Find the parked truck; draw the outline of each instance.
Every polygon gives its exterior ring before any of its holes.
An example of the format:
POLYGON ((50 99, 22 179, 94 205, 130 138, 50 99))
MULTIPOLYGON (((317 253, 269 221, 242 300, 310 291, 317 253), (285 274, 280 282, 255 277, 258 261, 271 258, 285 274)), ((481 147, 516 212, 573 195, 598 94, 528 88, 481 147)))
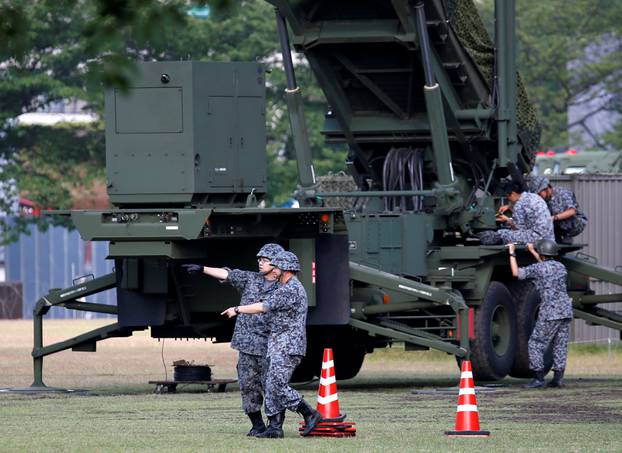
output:
MULTIPOLYGON (((64 350, 95 351, 97 341, 149 328, 153 338, 208 338, 222 343, 230 340, 234 324, 219 313, 237 302, 236 291, 209 278, 185 274, 179 266, 187 262, 254 269, 256 251, 265 242, 278 242, 301 257, 301 279, 309 295, 308 353, 296 372, 297 380, 309 379, 319 374, 323 347, 333 347, 339 380, 356 376, 367 353, 395 342, 404 342, 407 350, 437 349, 454 355, 458 361, 469 356, 479 380, 528 375, 527 343, 540 301, 531 283, 512 281, 505 247, 480 244, 476 232, 496 228, 495 211, 502 201, 496 190, 502 177, 518 178, 531 171, 539 136, 534 110, 517 75, 514 0, 496 0, 494 42, 489 37, 472 1, 347 0, 315 1, 272 0, 288 83, 285 95, 297 157, 300 209, 258 208, 258 203, 266 193, 265 114, 265 67, 258 63, 156 62, 139 64, 139 74, 127 93, 112 89, 106 92, 106 166, 111 210, 67 212, 84 239, 110 241, 109 258, 115 261, 115 272, 42 296, 34 311, 34 387, 43 388, 43 357, 64 350), (306 58, 329 104, 324 131, 327 142, 345 144, 349 151, 346 167, 356 187, 348 192, 323 190, 316 180, 308 143, 302 100, 291 58, 291 45, 306 58), (115 314, 118 322, 56 344, 42 345, 43 316, 53 306, 115 314), (77 300, 103 290, 116 290, 117 307, 77 300), (347 201, 347 207, 330 207, 336 198, 347 201)), ((581 259, 578 246, 564 246, 563 261, 570 271, 569 290, 574 300, 575 316, 621 330, 621 316, 598 307, 598 303, 622 300, 621 295, 596 296, 589 290, 588 275, 622 284, 622 275, 581 259)), ((528 253, 519 249, 519 262, 528 263, 528 253)))

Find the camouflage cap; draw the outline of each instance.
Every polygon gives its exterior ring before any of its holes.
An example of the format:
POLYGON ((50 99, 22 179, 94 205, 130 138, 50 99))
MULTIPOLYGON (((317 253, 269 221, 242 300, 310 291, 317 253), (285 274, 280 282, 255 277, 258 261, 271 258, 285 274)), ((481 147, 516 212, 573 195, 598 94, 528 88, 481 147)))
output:
POLYGON ((528 183, 528 188, 530 192, 534 193, 538 193, 547 188, 550 184, 549 180, 543 176, 535 176, 530 179, 528 183))
POLYGON ((284 271, 300 271, 300 266, 299 261, 297 257, 293 252, 283 251, 276 256, 271 262, 273 266, 278 268, 284 271))
POLYGON ((285 251, 283 247, 275 243, 270 243, 263 245, 259 251, 256 256, 259 257, 264 257, 270 259, 271 261, 280 253, 285 251))

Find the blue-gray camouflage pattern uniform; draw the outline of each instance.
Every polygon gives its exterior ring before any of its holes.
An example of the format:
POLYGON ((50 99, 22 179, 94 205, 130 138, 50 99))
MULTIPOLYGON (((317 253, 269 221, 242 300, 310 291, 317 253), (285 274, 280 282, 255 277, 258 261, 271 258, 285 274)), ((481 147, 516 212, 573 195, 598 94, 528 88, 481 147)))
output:
POLYGON ((568 219, 558 220, 554 222, 555 232, 559 237, 560 241, 565 242, 570 241, 572 237, 576 236, 582 232, 587 224, 588 220, 584 213, 578 206, 575 195, 571 190, 563 187, 554 187, 551 199, 547 203, 548 207, 552 215, 557 215, 567 210, 572 208, 576 209, 576 214, 568 219))
POLYGON ((264 303, 269 328, 268 351, 268 368, 266 375, 265 395, 266 399, 266 416, 274 416, 285 409, 295 411, 302 399, 301 395, 288 385, 294 371, 301 361, 306 352, 306 320, 308 303, 305 289, 296 277, 292 276, 287 282, 276 290, 264 303))
POLYGON ((479 234, 480 241, 484 244, 494 244, 523 243, 521 244, 533 243, 540 239, 554 239, 554 232, 553 223, 547 205, 541 197, 535 194, 528 192, 523 192, 512 208, 512 213, 513 229, 503 229, 496 231, 485 231, 479 234))
POLYGON ((566 365, 567 351, 570 324, 573 315, 571 298, 568 296, 566 288, 567 272, 563 264, 554 260, 548 260, 518 269, 518 278, 522 280, 527 279, 532 279, 540 297, 541 303, 537 320, 528 342, 528 349, 530 369, 534 371, 544 371, 544 355, 552 342, 553 352, 553 370, 563 371, 566 365))
MULTIPOLYGON (((266 322, 266 316, 262 314, 253 315, 240 313, 237 317, 231 343, 231 347, 239 351, 237 369, 243 408, 246 414, 256 412, 261 409, 263 402, 265 375, 267 368, 267 361, 266 357, 269 331, 266 322)), ((249 305, 268 298, 278 287, 278 281, 268 282, 261 273, 235 269, 229 271, 227 281, 241 293, 240 305, 249 305)))

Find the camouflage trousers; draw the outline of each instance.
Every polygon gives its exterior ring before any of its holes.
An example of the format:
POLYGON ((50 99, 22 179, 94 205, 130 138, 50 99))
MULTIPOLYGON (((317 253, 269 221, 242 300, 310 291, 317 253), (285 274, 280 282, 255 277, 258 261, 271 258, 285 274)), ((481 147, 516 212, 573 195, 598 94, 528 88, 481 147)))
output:
POLYGON ((301 395, 288 384, 296 367, 301 363, 302 356, 282 354, 269 357, 266 375, 265 395, 266 401, 266 416, 272 416, 277 414, 286 409, 290 409, 294 412, 302 399, 301 395))
POLYGON ((260 411, 264 400, 264 388, 265 372, 267 368, 267 359, 263 356, 257 356, 240 352, 237 365, 237 370, 238 378, 242 400, 242 408, 246 414, 260 411))
POLYGON ((523 244, 532 243, 542 238, 540 235, 530 230, 511 230, 503 229, 505 230, 491 231, 483 231, 478 234, 481 244, 486 245, 498 245, 512 243, 519 243, 523 244))
POLYGON ((562 228, 558 225, 555 226, 555 234, 557 242, 566 243, 572 243, 572 238, 580 234, 584 230, 586 223, 580 221, 576 221, 570 225, 565 228, 562 228))
POLYGON ((528 342, 528 350, 530 369, 534 371, 541 371, 545 369, 544 359, 544 355, 552 343, 553 353, 553 370, 563 371, 566 367, 567 349, 569 337, 569 332, 571 319, 547 320, 538 319, 528 342))

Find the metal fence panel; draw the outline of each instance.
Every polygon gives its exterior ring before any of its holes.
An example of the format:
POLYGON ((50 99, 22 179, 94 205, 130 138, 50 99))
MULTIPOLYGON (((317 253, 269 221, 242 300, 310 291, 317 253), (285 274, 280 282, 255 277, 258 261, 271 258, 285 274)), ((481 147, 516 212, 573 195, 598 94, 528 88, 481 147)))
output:
MULTIPOLYGON (((619 231, 622 224, 622 212, 620 201, 622 197, 622 174, 578 174, 549 176, 552 186, 558 185, 570 188, 576 195, 579 206, 587 215, 589 222, 583 233, 576 237, 574 242, 588 244, 582 251, 598 259, 598 264, 613 268, 622 264, 622 245, 619 238, 619 231)), ((618 331, 603 327, 587 326, 583 320, 574 320, 571 341, 580 342, 607 341, 611 340, 620 341, 620 335, 618 331)), ((599 294, 622 293, 622 287, 600 281, 592 280, 591 287, 599 294)), ((602 304, 603 308, 616 311, 622 311, 622 303, 602 304)))
MULTIPOLYGON (((22 316, 28 319, 32 318, 32 312, 38 299, 48 293, 50 288, 63 288, 71 286, 76 277, 88 274, 98 277, 113 271, 113 261, 105 259, 108 249, 108 242, 83 242, 76 230, 71 231, 62 227, 52 227, 43 233, 34 226, 29 226, 29 234, 21 234, 19 240, 5 248, 5 256, 6 278, 8 282, 23 282, 23 307, 22 316)), ((106 314, 74 311, 54 306, 46 316, 50 318, 92 318, 111 317, 106 314)), ((88 301, 111 305, 116 305, 116 293, 114 289, 88 297, 88 301)))

